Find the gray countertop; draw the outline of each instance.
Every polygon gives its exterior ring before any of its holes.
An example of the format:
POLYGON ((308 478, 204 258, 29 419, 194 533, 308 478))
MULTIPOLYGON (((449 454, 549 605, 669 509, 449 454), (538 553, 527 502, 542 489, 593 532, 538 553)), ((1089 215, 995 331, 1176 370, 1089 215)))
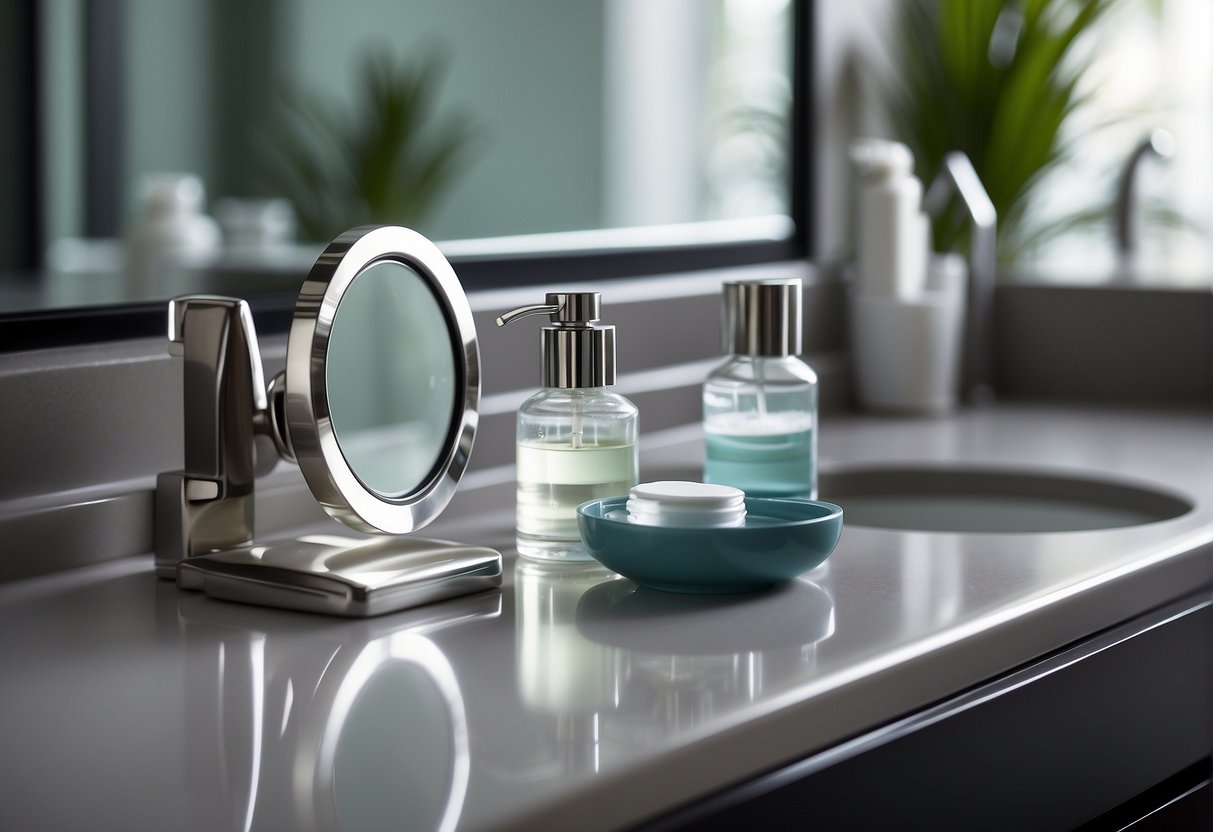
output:
MULTIPOLYGON (((154 579, 146 556, 0 586, 0 816, 8 827, 27 829, 615 828, 638 822, 854 736, 1213 582, 1213 423, 1207 413, 1001 406, 937 420, 851 418, 825 423, 821 435, 822 468, 916 463, 1044 470, 1155 486, 1186 495, 1196 508, 1179 518, 1130 528, 1034 535, 911 533, 848 526, 827 564, 775 592, 712 598, 645 593, 599 569, 528 567, 507 554, 505 587, 495 592, 361 622, 224 604, 154 579)), ((505 483, 460 496, 432 534, 505 547, 512 536, 509 486, 505 483)), ((662 436, 642 453, 648 476, 694 468, 700 450, 693 431, 662 436)))

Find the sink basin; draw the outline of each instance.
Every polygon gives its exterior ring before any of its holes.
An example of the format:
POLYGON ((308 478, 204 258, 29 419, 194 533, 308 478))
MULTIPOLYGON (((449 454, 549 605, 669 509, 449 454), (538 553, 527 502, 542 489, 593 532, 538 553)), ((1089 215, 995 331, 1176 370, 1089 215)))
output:
POLYGON ((843 506, 847 525, 941 532, 1039 533, 1119 528, 1146 524, 1178 517, 1192 510, 1192 504, 1178 495, 1136 485, 1036 472, 951 468, 867 468, 821 473, 820 497, 843 506))

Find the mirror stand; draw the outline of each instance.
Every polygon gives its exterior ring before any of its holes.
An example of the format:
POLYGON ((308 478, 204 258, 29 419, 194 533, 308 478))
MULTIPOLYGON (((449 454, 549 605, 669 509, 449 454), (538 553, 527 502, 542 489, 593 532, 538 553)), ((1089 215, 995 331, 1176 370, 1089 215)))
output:
MULTIPOLYGON (((405 228, 357 228, 334 241, 305 281, 288 345, 287 370, 265 387, 251 310, 243 299, 189 295, 169 305, 169 353, 184 358, 184 469, 158 476, 155 506, 155 567, 158 577, 175 578, 179 586, 225 600, 356 617, 373 616, 501 585, 501 555, 492 549, 447 541, 399 536, 428 524, 449 501, 470 455, 479 394, 478 355, 467 302, 447 262, 430 242, 405 228), (447 328, 428 334, 454 355, 442 380, 449 392, 399 397, 434 412, 403 416, 387 407, 387 424, 362 425, 346 414, 360 391, 344 379, 331 400, 325 362, 351 347, 331 335, 338 308, 357 277, 367 287, 383 289, 385 277, 396 284, 404 280, 406 308, 415 308, 421 300, 436 303, 447 328), (318 535, 267 543, 254 542, 254 481, 281 457, 298 462, 315 497, 329 514, 358 531, 382 533, 370 538, 318 535), (383 451, 367 455, 368 436, 390 452, 396 466, 382 465, 383 451)), ((347 305, 348 332, 362 329, 354 311, 372 306, 364 299, 347 305)), ((378 378, 370 371, 354 374, 365 389, 377 389, 378 378)), ((443 386, 427 376, 428 389, 443 386)), ((376 398, 370 412, 383 410, 376 398)))
POLYGON ((501 584, 501 556, 495 550, 448 541, 409 537, 386 537, 368 540, 334 535, 313 535, 275 542, 249 545, 187 558, 177 566, 177 584, 184 589, 199 591, 217 599, 351 617, 374 616, 490 589, 501 584))

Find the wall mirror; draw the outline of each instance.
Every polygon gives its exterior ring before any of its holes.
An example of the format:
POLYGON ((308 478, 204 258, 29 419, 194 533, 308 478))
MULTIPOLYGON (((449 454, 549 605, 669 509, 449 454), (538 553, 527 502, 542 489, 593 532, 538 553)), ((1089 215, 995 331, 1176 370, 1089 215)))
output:
POLYGON ((9 165, 29 175, 1 199, 29 221, 3 227, 0 249, 0 312, 159 300, 187 292, 278 292, 342 229, 365 223, 407 225, 442 243, 448 255, 475 260, 528 253, 738 242, 788 245, 793 233, 794 42, 801 3, 796 0, 610 0, 441 3, 436 0, 354 0, 340 5, 317 0, 216 3, 203 0, 18 0, 5 10, 14 33, 24 32, 12 93, 38 128, 9 125, 24 154, 9 165), (195 177, 175 199, 218 219, 221 240, 155 270, 152 281, 131 274, 131 238, 155 201, 178 186, 148 177, 170 171, 195 177), (591 235, 553 240, 552 232, 591 235))
POLYGON ((502 559, 494 549, 402 536, 426 526, 449 502, 466 467, 474 439, 480 390, 478 349, 470 307, 452 268, 435 245, 415 231, 393 226, 355 228, 334 240, 317 260, 299 292, 288 340, 287 369, 264 388, 254 328, 245 301, 213 296, 186 296, 170 304, 170 348, 185 358, 185 468, 158 477, 155 538, 157 574, 219 598, 354 616, 374 615, 499 585, 502 559), (381 535, 358 539, 323 535, 266 543, 252 540, 256 434, 269 434, 280 455, 297 462, 313 495, 329 514, 355 530, 381 535))

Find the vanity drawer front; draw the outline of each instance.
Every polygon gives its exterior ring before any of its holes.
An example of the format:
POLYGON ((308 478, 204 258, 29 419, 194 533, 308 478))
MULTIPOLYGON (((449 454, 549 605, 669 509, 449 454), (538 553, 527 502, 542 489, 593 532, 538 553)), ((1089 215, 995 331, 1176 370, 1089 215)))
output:
POLYGON ((1209 756, 1213 694, 1213 608, 1205 596, 1175 603, 1105 632, 931 708, 667 816, 643 828, 651 830, 805 829, 1071 829, 1092 820, 1209 756))

